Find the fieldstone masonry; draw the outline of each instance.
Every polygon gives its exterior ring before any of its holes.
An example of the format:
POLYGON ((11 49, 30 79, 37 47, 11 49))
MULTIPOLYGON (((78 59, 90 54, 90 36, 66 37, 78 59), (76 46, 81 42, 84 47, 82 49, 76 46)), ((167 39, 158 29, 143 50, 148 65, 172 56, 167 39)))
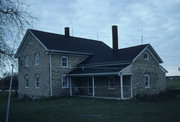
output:
POLYGON ((63 54, 52 54, 52 82, 53 90, 52 88, 53 94, 52 92, 53 96, 57 96, 61 95, 59 96, 69 95, 69 88, 62 88, 62 76, 67 74, 75 68, 76 68, 77 64, 78 64, 87 58, 87 56, 79 55, 65 54, 61 53, 63 54), (64 56, 68 57, 68 67, 66 68, 62 68, 61 65, 61 57, 64 56))
POLYGON ((132 65, 132 80, 133 96, 135 96, 139 94, 158 94, 160 92, 164 91, 165 87, 166 87, 165 82, 165 73, 160 69, 160 65, 159 64, 151 54, 149 51, 146 51, 136 59, 132 65), (150 86, 149 88, 145 88, 145 74, 149 75, 150 82, 150 86), (147 53, 149 56, 149 60, 145 60, 143 56, 144 56, 144 53, 147 53))
POLYGON ((44 47, 41 45, 40 44, 32 34, 30 34, 24 39, 26 39, 25 44, 23 44, 21 51, 21 55, 18 60, 18 67, 19 71, 18 75, 19 83, 18 94, 19 92, 19 97, 28 96, 32 97, 41 96, 49 96, 50 89, 49 88, 49 54, 44 51, 44 47), (39 88, 35 88, 35 75, 39 75, 40 77, 40 86, 39 88), (35 65, 34 59, 34 55, 37 53, 39 53, 40 59, 40 63, 39 65, 35 65), (29 77, 29 88, 25 88, 25 75, 28 75, 29 77), (25 56, 29 56, 28 67, 25 67, 24 60, 25 56))

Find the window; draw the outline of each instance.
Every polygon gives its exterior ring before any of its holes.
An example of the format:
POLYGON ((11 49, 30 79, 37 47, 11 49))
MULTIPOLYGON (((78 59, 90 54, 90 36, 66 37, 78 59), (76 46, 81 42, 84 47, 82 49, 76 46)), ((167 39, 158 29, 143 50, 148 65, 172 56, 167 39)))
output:
POLYGON ((24 61, 25 67, 28 67, 29 65, 29 57, 27 56, 26 55, 24 61))
POLYGON ((35 88, 39 88, 39 83, 40 85, 39 80, 40 80, 39 75, 35 75, 35 88))
POLYGON ((35 65, 39 65, 40 60, 39 55, 37 52, 34 56, 34 59, 35 65))
POLYGON ((145 88, 149 88, 150 86, 149 79, 149 75, 145 75, 145 88))
POLYGON ((62 57, 61 58, 61 67, 66 68, 68 67, 68 58, 64 56, 62 57))
POLYGON ((115 77, 110 77, 108 83, 108 89, 115 89, 115 81, 116 81, 115 77))
POLYGON ((25 84, 25 88, 29 88, 29 76, 27 75, 26 74, 24 78, 25 84))
POLYGON ((145 60, 149 60, 149 54, 148 53, 144 53, 144 58, 145 60))
POLYGON ((63 75, 62 78, 62 88, 68 88, 69 86, 69 78, 67 76, 63 75))

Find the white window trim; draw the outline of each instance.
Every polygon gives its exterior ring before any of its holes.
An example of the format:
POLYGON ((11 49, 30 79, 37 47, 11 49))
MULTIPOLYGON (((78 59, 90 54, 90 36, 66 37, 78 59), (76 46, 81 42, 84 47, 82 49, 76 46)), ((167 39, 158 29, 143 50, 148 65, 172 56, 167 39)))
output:
POLYGON ((145 74, 147 75, 144 75, 144 80, 145 78, 144 82, 145 88, 150 88, 150 79, 149 75, 145 74), (148 82, 148 86, 146 86, 146 81, 146 77, 148 77, 148 81, 147 82, 148 82))
POLYGON ((108 89, 113 90, 115 89, 115 81, 112 81, 113 79, 114 78, 109 78, 108 83, 108 89), (112 87, 111 88, 110 83, 113 82, 114 83, 114 87, 112 87))
POLYGON ((27 67, 29 66, 29 56, 27 54, 24 58, 24 66, 27 67))
POLYGON ((35 65, 39 65, 40 63, 40 58, 39 53, 35 53, 34 56, 34 61, 35 65))
POLYGON ((62 88, 69 88, 69 77, 65 76, 67 75, 62 75, 62 80, 61 78, 62 82, 62 88), (65 77, 67 77, 67 86, 63 86, 64 78, 65 77))
POLYGON ((29 75, 25 75, 24 79, 25 81, 25 88, 29 88, 29 75), (27 82, 26 78, 28 78, 28 87, 26 83, 27 82))
POLYGON ((64 56, 61 57, 61 66, 63 68, 68 68, 68 61, 68 57, 64 56), (62 59, 65 58, 66 58, 67 62, 66 61, 67 65, 67 66, 63 66, 63 60, 62 59))
POLYGON ((39 89, 41 87, 38 86, 37 88, 37 85, 36 82, 37 84, 36 77, 39 77, 39 86, 40 84, 40 76, 39 75, 35 75, 35 88, 39 89))
POLYGON ((149 60, 149 55, 146 51, 143 55, 143 57, 145 60, 149 60), (144 57, 144 55, 147 55, 147 58, 144 57))

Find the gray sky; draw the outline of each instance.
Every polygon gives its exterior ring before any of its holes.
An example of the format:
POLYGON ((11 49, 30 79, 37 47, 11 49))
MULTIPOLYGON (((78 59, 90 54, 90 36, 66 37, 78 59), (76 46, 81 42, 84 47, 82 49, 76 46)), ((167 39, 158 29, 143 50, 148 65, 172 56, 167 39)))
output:
POLYGON ((122 48, 141 44, 141 34, 143 31, 143 43, 150 43, 164 61, 163 66, 170 72, 166 75, 180 75, 180 71, 178 71, 178 65, 180 68, 180 0, 27 0, 27 4, 30 4, 30 11, 32 15, 38 18, 38 22, 34 23, 33 28, 39 30, 57 33, 64 34, 64 27, 69 26, 71 30, 71 35, 81 37, 100 40, 111 46, 111 27, 113 24, 118 25, 119 31, 119 48, 122 48))

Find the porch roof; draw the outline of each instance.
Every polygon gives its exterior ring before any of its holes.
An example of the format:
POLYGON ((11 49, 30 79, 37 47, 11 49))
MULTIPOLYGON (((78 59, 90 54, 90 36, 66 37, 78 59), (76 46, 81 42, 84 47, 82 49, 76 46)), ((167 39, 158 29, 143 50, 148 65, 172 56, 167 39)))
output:
POLYGON ((119 66, 111 66, 101 67, 103 66, 99 67, 80 67, 72 71, 67 75, 69 76, 83 76, 98 75, 110 75, 114 74, 118 75, 122 69, 123 69, 129 65, 121 65, 119 66))

